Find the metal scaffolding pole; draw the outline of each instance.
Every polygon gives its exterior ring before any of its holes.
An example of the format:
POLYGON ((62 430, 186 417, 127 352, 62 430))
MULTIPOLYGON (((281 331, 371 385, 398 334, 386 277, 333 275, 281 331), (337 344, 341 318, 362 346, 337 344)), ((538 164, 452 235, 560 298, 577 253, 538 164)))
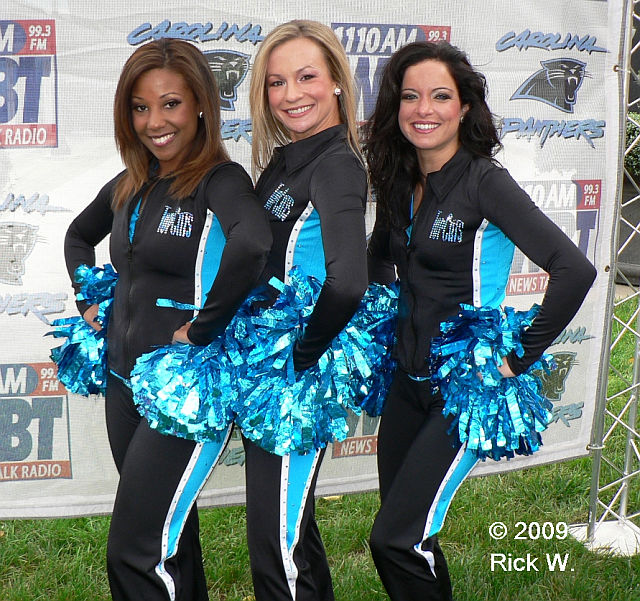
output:
POLYGON ((625 174, 616 191, 616 219, 618 230, 613 242, 611 267, 614 272, 608 294, 605 337, 611 343, 603 346, 596 410, 589 449, 593 458, 588 522, 586 526, 574 526, 571 531, 590 548, 596 550, 600 549, 626 555, 640 553, 640 435, 638 425, 638 391, 640 387, 640 291, 638 287, 639 266, 621 262, 621 254, 632 244, 640 244, 640 220, 632 217, 640 207, 640 173, 633 173, 625 167, 625 159, 640 143, 640 133, 631 137, 625 136, 628 122, 640 128, 640 124, 633 114, 640 106, 640 97, 632 98, 629 93, 630 82, 640 83, 633 56, 640 58, 640 43, 633 44, 634 35, 640 28, 640 0, 628 3, 626 14, 623 62, 615 67, 620 75, 621 97, 628 100, 622 114, 624 153, 620 153, 619 172, 625 174), (633 369, 630 379, 613 360, 613 350, 624 348, 633 348, 633 369))

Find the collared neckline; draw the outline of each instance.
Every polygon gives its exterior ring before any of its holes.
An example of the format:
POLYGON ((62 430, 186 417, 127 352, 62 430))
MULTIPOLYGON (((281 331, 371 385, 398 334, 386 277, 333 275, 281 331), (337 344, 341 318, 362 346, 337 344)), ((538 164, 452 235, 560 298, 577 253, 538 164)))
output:
MULTIPOLYGON (((151 185, 155 182, 156 187, 161 185, 165 186, 165 193, 168 194, 168 190, 175 179, 173 172, 162 177, 158 176, 157 173, 159 165, 156 159, 155 164, 151 162, 149 170, 149 175, 141 190, 134 194, 138 194, 147 187, 151 185)), ((183 198, 186 199, 192 199, 197 196, 201 183, 206 180, 209 174, 223 164, 231 163, 231 160, 224 160, 210 167, 207 171, 204 176, 192 191, 183 198)))
POLYGON ((440 170, 428 174, 427 181, 436 197, 436 201, 438 202, 444 199, 453 187, 460 179, 465 170, 474 158, 473 154, 462 145, 450 160, 442 166, 440 170))
POLYGON ((303 167, 317 157, 330 141, 343 139, 347 139, 346 124, 340 124, 328 128, 314 135, 278 148, 273 152, 280 154, 285 163, 285 168, 288 175, 303 167))

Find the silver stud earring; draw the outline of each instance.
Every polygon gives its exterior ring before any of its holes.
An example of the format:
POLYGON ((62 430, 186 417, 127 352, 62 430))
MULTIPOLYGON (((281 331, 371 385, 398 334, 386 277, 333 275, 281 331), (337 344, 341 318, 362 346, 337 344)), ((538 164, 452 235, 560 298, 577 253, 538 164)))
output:
POLYGON ((341 88, 337 87, 334 89, 334 93, 336 96, 340 96, 341 92, 342 92, 341 88))
POLYGON ((198 116, 201 120, 203 117, 203 113, 204 112, 200 111, 198 116))

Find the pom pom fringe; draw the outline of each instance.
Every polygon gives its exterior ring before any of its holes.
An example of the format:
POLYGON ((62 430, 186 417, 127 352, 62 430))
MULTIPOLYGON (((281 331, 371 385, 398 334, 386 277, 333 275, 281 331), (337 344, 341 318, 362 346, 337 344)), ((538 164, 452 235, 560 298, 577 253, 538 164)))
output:
POLYGON ((202 442, 218 438, 233 417, 246 437, 270 452, 282 455, 292 452, 306 452, 347 436, 347 410, 359 413, 364 409, 374 415, 380 414, 393 369, 391 357, 397 307, 397 290, 378 285, 370 287, 351 321, 312 368, 296 373, 293 368, 292 350, 309 319, 322 286, 317 279, 302 276, 295 268, 290 275, 290 285, 278 283, 281 293, 274 304, 266 308, 261 306, 260 297, 253 296, 243 304, 221 338, 206 347, 174 345, 161 348, 140 358, 133 371, 131 380, 138 409, 158 431, 202 442))
POLYGON ((146 418, 150 426, 164 434, 168 434, 200 442, 222 441, 233 418, 231 407, 234 400, 236 387, 233 383, 234 369, 221 347, 221 338, 206 346, 194 346, 187 344, 178 344, 161 347, 139 357, 131 374, 130 383, 139 413, 146 418))
POLYGON ((57 366, 57 376, 68 391, 79 395, 104 394, 108 374, 106 333, 114 291, 118 276, 109 263, 102 268, 82 265, 77 268, 74 275, 75 282, 80 285, 80 292, 75 296, 79 300, 84 300, 91 304, 98 304, 98 314, 96 320, 103 328, 97 332, 80 316, 55 320, 51 325, 56 329, 44 335, 51 335, 57 338, 67 338, 62 345, 51 350, 51 358, 57 366))
POLYGON ((552 356, 545 354, 524 373, 516 377, 503 378, 497 369, 504 357, 512 351, 521 357, 524 351, 521 342, 522 334, 531 324, 539 308, 536 304, 528 312, 519 312, 510 307, 496 309, 487 307, 477 308, 463 304, 457 316, 440 324, 441 336, 434 338, 431 345, 431 378, 434 389, 440 391, 445 401, 444 416, 453 415, 454 419, 450 431, 457 430, 460 442, 476 452, 483 461, 488 457, 498 461, 503 457, 512 458, 515 454, 529 455, 538 450, 542 443, 540 433, 546 429, 551 418, 552 403, 541 394, 541 380, 533 373, 537 370, 551 371, 554 367, 552 356))

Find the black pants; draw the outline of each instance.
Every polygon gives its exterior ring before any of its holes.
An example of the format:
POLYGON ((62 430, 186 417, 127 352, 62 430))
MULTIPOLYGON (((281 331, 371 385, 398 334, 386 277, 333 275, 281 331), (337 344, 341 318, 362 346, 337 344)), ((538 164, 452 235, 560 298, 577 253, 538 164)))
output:
POLYGON ((293 454, 282 457, 266 452, 256 445, 243 438, 246 455, 247 527, 248 543, 255 597, 256 601, 334 601, 331 578, 325 552, 314 516, 314 494, 318 473, 325 449, 304 455, 293 454))
POLYGON ((476 462, 475 456, 461 447, 454 435, 447 434, 451 419, 442 416, 443 402, 440 396, 432 396, 429 381, 417 382, 398 369, 389 391, 378 435, 378 462, 381 502, 381 508, 375 520, 371 535, 371 551, 380 577, 392 601, 450 601, 452 593, 448 568, 436 535, 441 526, 452 498, 459 486, 476 462))
POLYGON ((110 446, 120 477, 110 527, 107 549, 107 568, 112 597, 116 601, 207 601, 208 597, 199 538, 199 526, 195 499, 214 467, 227 442, 201 444, 161 434, 151 429, 136 411, 130 390, 124 382, 111 374, 108 383, 106 397, 106 420, 110 446))

